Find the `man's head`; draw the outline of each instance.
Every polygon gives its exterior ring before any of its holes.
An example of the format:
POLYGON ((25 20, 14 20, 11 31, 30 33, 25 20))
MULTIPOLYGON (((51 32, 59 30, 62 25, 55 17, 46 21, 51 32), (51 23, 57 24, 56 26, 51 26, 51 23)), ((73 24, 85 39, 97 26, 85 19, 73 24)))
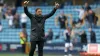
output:
POLYGON ((89 10, 89 14, 92 14, 94 12, 91 10, 89 10))
POLYGON ((35 14, 38 15, 42 15, 42 11, 41 8, 38 8, 35 10, 35 14))
POLYGON ((88 3, 86 1, 85 6, 86 7, 88 7, 88 3))

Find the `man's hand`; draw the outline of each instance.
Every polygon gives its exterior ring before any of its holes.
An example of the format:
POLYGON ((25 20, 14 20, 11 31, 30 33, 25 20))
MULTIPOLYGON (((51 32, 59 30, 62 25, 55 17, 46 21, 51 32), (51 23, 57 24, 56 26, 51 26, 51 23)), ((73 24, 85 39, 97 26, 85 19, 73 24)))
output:
POLYGON ((24 1, 23 4, 25 6, 27 6, 29 2, 30 1, 24 1))
POLYGON ((56 3, 55 1, 55 8, 58 9, 59 7, 59 3, 56 3))

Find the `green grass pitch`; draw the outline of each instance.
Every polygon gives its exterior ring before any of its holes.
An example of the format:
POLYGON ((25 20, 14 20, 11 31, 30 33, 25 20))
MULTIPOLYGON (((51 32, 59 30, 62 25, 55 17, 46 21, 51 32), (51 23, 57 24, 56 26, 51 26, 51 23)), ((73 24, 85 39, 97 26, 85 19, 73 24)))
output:
MULTIPOLYGON (((9 53, 11 54, 7 53, 0 53, 0 56, 29 56, 26 54, 22 54, 16 53, 18 54, 13 54, 9 53)), ((53 55, 46 54, 46 55, 43 56, 64 56, 62 55, 53 55)), ((33 56, 37 56, 39 55, 35 55, 33 56)))

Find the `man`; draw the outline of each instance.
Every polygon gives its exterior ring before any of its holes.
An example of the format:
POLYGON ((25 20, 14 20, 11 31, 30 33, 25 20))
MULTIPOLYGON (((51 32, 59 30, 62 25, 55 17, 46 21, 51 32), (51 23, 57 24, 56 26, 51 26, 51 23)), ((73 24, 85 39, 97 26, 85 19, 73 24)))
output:
POLYGON ((14 28, 20 28, 20 15, 17 13, 15 13, 13 21, 14 25, 14 28))
POLYGON ((6 15, 5 15, 8 9, 8 6, 5 4, 4 3, 2 10, 2 16, 4 20, 6 17, 6 15))
POLYGON ((90 37, 91 43, 96 43, 96 35, 94 31, 90 28, 89 27, 90 37))
POLYGON ((8 19, 8 23, 10 28, 13 28, 13 23, 14 15, 13 17, 12 12, 10 8, 6 11, 8 12, 4 15, 6 15, 6 19, 8 19))
POLYGON ((87 46, 87 35, 85 31, 81 31, 83 32, 79 32, 79 35, 81 38, 82 50, 82 51, 86 51, 87 49, 86 50, 87 46))
POLYGON ((58 24, 58 20, 60 24, 60 28, 62 29, 65 29, 67 25, 67 16, 63 13, 65 12, 61 12, 60 15, 56 16, 55 23, 56 27, 58 24))
POLYGON ((26 14, 24 13, 22 13, 21 16, 21 20, 22 28, 26 28, 27 18, 26 14))
POLYGON ((79 33, 81 38, 81 43, 83 44, 87 44, 87 35, 85 31, 83 31, 79 33))
POLYGON ((31 40, 30 38, 31 44, 31 49, 29 55, 29 56, 33 56, 34 54, 34 53, 36 46, 37 43, 38 47, 38 56, 43 56, 43 52, 44 40, 44 28, 45 20, 50 17, 55 13, 59 6, 59 4, 55 2, 55 7, 50 14, 46 15, 42 15, 42 10, 39 8, 38 7, 35 11, 35 14, 32 14, 28 12, 27 6, 29 2, 30 1, 24 1, 24 11, 26 15, 30 18, 31 24, 31 40))
POLYGON ((96 26, 94 22, 95 20, 95 15, 93 11, 91 10, 89 10, 88 13, 88 15, 86 15, 87 25, 88 27, 93 28, 96 26))
POLYGON ((72 45, 70 38, 71 40, 70 34, 71 36, 71 30, 68 26, 64 32, 65 42, 65 55, 63 56, 71 55, 72 47, 73 49, 73 43, 72 45))
POLYGON ((51 27, 48 31, 48 34, 46 35, 47 41, 50 40, 54 39, 53 38, 53 31, 51 27))

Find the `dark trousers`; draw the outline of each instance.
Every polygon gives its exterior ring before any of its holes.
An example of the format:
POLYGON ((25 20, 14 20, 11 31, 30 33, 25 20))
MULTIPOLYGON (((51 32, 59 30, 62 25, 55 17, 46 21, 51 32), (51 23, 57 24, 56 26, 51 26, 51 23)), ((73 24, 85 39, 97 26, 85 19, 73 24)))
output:
POLYGON ((29 55, 29 56, 33 56, 34 54, 34 52, 36 48, 36 43, 38 46, 38 56, 43 56, 43 51, 44 41, 31 41, 31 49, 29 55))
POLYGON ((97 40, 93 39, 92 38, 91 43, 96 43, 96 41, 97 40))
POLYGON ((22 52, 25 53, 25 44, 22 44, 22 52))
POLYGON ((22 23, 22 28, 26 28, 26 23, 22 23))

